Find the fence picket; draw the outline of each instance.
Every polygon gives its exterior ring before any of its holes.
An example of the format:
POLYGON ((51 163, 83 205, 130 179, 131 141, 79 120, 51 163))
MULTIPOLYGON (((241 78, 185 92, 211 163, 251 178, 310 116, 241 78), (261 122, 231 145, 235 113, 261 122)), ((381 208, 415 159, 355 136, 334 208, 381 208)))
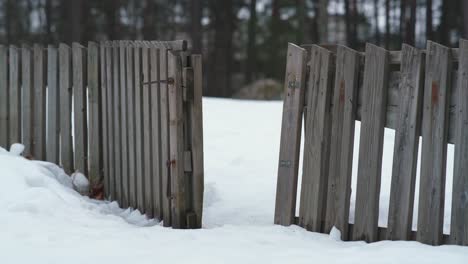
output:
POLYGON ((14 46, 10 46, 9 51, 9 92, 8 96, 9 100, 9 118, 9 144, 20 143, 21 137, 21 92, 20 69, 20 53, 18 48, 14 46))
POLYGON ((467 200, 468 188, 468 102, 468 40, 460 40, 459 52, 460 51, 458 74, 458 88, 457 99, 458 117, 456 126, 457 130, 455 134, 455 147, 453 189, 452 196, 451 225, 450 236, 453 243, 460 245, 468 245, 468 204, 467 200))
POLYGON ((97 43, 93 42, 89 42, 87 52, 87 79, 88 89, 89 123, 89 173, 88 178, 90 182, 91 189, 93 190, 97 189, 102 182, 102 136, 101 131, 103 131, 101 126, 103 122, 102 122, 100 117, 102 116, 100 107, 101 99, 99 68, 99 48, 97 43))
POLYGON ((122 206, 127 207, 128 205, 129 186, 128 159, 128 140, 127 105, 127 91, 126 68, 126 49, 127 41, 119 41, 119 57, 120 75, 119 73, 120 81, 120 90, 121 120, 121 150, 122 157, 121 155, 122 173, 121 171, 122 179, 122 206))
POLYGON ((60 154, 61 164, 67 174, 74 172, 74 163, 72 129, 72 72, 71 74, 72 66, 71 51, 70 47, 64 44, 59 44, 59 83, 60 105, 60 154))
POLYGON ((21 68, 22 90, 22 117, 21 115, 22 121, 21 125, 22 129, 22 139, 21 141, 25 147, 23 154, 26 158, 31 156, 32 136, 32 119, 33 107, 32 103, 33 87, 32 80, 33 82, 33 69, 32 54, 31 50, 29 46, 23 45, 21 51, 21 68))
POLYGON ((47 106, 47 147, 46 145, 47 154, 46 152, 47 161, 58 164, 59 163, 60 139, 60 102, 58 80, 58 52, 56 47, 49 45, 47 49, 47 106))
POLYGON ((108 140, 107 142, 109 154, 109 169, 108 180, 109 188, 106 192, 106 195, 114 199, 117 197, 116 194, 116 159, 115 136, 114 103, 114 92, 115 90, 113 84, 114 79, 113 76, 113 47, 112 42, 109 41, 105 43, 106 63, 106 81, 107 87, 106 91, 107 97, 107 108, 108 130, 108 140))
POLYGON ((300 144, 302 121, 302 115, 304 103, 305 78, 306 62, 306 51, 292 43, 288 44, 286 71, 284 87, 284 97, 281 136, 278 175, 276 195, 275 213, 274 220, 275 224, 286 225, 290 225, 294 223, 296 204, 298 173, 300 144))
POLYGON ((418 215, 417 240, 423 243, 435 245, 442 243, 442 232, 444 212, 445 179, 446 169, 448 114, 448 105, 451 61, 450 54, 450 49, 441 45, 428 41, 427 45, 425 78, 424 101, 422 131, 422 145, 420 187, 418 215))
POLYGON ((73 106, 75 146, 75 169, 80 172, 88 176, 88 147, 87 102, 87 98, 85 82, 87 73, 85 69, 86 61, 85 51, 84 47, 77 43, 72 43, 73 85, 73 106))
POLYGON ((46 157, 46 151, 45 147, 46 141, 46 86, 45 73, 46 61, 44 57, 44 47, 39 44, 35 44, 33 48, 34 64, 34 89, 33 104, 34 108, 33 115, 33 138, 32 155, 34 159, 44 160, 46 157))
POLYGON ((136 119, 135 119, 136 159, 136 183, 137 201, 137 205, 142 213, 145 205, 144 198, 143 160, 143 147, 142 143, 143 135, 142 110, 142 104, 143 100, 142 95, 142 91, 143 87, 141 83, 142 82, 141 61, 141 48, 142 44, 138 41, 135 46, 135 52, 134 56, 135 64, 135 70, 134 74, 135 80, 135 113, 136 119))
POLYGON ((357 105, 358 74, 359 70, 359 53, 356 51, 343 46, 337 46, 336 71, 333 96, 332 101, 332 122, 331 129, 329 170, 328 183, 327 208, 325 222, 325 233, 335 226, 341 231, 341 237, 344 241, 348 239, 348 222, 350 205, 352 166, 354 143, 355 116, 357 105))
MULTIPOLYGON (((109 141, 108 130, 108 111, 107 107, 108 103, 107 84, 107 74, 106 69, 107 65, 106 52, 106 45, 103 41, 99 45, 100 79, 100 91, 101 97, 99 113, 100 113, 101 121, 102 135, 101 133, 102 145, 102 170, 101 170, 103 181, 103 187, 104 192, 108 191, 110 187, 109 179, 108 175, 110 175, 109 161, 110 157, 108 139, 109 141)), ((104 193, 104 197, 108 194, 104 193)))
MULTIPOLYGON (((159 190, 156 192, 153 191, 153 214, 155 218, 161 219, 162 214, 161 195, 161 165, 162 163, 160 159, 161 152, 160 145, 160 94, 159 83, 153 83, 145 88, 150 90, 150 97, 151 101, 150 108, 152 129, 151 127, 152 150, 151 172, 153 180, 152 185, 152 190, 159 190)), ((149 55, 150 59, 150 81, 154 82, 160 80, 159 75, 159 58, 157 45, 150 43, 149 55)))
POLYGON ((128 195, 129 206, 135 208, 137 207, 136 188, 136 179, 135 156, 136 155, 135 148, 135 103, 134 105, 135 97, 134 74, 134 52, 133 43, 128 43, 126 49, 127 47, 126 56, 126 62, 127 90, 127 94, 126 99, 128 104, 127 108, 128 132, 128 159, 129 163, 128 168, 128 185, 129 197, 128 195))
POLYGON ((8 50, 6 46, 0 45, 0 147, 8 149, 8 118, 8 110, 9 112, 8 103, 8 50))
POLYGON ((113 128, 114 136, 114 158, 115 192, 115 196, 118 202, 122 204, 122 172, 121 151, 117 151, 121 149, 121 135, 120 106, 120 99, 119 64, 120 63, 119 56, 119 46, 118 41, 112 41, 112 50, 113 74, 112 72, 113 80, 112 92, 113 96, 113 120, 114 130, 113 128))
POLYGON ((331 52, 318 46, 314 45, 311 50, 310 71, 307 92, 306 124, 304 146, 304 161, 301 191, 299 218, 299 224, 308 230, 316 232, 320 232, 322 227, 322 223, 326 206, 326 195, 329 159, 330 117, 331 81, 333 77, 332 70, 334 66, 333 56, 331 52))
POLYGON ((421 124, 421 116, 423 96, 422 78, 423 62, 422 52, 417 49, 403 43, 402 50, 401 71, 399 111, 396 125, 391 188, 388 221, 387 238, 393 240, 410 240, 412 224, 417 162, 419 139, 421 124))
POLYGON ((377 241, 378 229, 378 223, 379 201, 384 132, 386 108, 387 86, 387 80, 389 60, 389 55, 387 51, 372 44, 366 44, 363 92, 366 99, 363 103, 360 138, 365 140, 360 140, 356 198, 355 219, 353 234, 353 240, 365 240, 369 242, 377 241))

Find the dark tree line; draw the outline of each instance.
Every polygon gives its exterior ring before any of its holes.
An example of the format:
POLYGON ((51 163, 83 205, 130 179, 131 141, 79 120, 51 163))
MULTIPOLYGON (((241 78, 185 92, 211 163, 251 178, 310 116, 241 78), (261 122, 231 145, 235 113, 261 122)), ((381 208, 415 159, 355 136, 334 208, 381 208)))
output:
POLYGON ((307 43, 341 43, 362 51, 365 42, 372 42, 390 49, 400 49, 402 41, 422 48, 428 39, 450 46, 456 46, 460 37, 468 38, 468 1, 464 0, 0 0, 0 42, 4 44, 76 42, 98 41, 109 39, 189 39, 193 51, 204 53, 206 80, 205 95, 229 97, 241 87, 258 79, 269 78, 283 79, 286 47, 286 42, 307 43))

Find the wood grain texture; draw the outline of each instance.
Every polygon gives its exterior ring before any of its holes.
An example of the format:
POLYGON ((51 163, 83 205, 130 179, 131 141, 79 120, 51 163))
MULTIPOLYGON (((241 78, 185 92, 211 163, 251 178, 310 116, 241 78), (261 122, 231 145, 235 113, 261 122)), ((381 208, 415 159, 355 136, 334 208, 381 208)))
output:
POLYGON ((306 51, 292 43, 288 44, 287 59, 284 89, 284 97, 282 121, 279 160, 275 210, 274 223, 287 226, 293 224, 295 215, 297 190, 298 172, 302 123, 302 117, 304 102, 306 59, 306 51))
POLYGON ((23 154, 26 158, 27 157, 31 156, 32 136, 32 120, 33 106, 32 102, 33 90, 33 73, 32 52, 30 47, 26 45, 23 45, 21 51, 21 61, 22 97, 22 104, 21 106, 22 110, 21 117, 22 121, 21 125, 22 129, 22 138, 21 142, 25 147, 23 154))
POLYGON ((136 41, 135 48, 134 58, 135 62, 134 68, 135 88, 135 137, 136 143, 135 147, 136 155, 136 183, 137 205, 141 212, 143 212, 144 204, 144 190, 143 167, 143 134, 142 111, 142 106, 143 102, 142 93, 143 86, 142 85, 141 56, 141 43, 136 41))
POLYGON ((192 160, 192 189, 193 209, 196 215, 196 222, 193 228, 201 228, 202 226, 203 205, 204 183, 204 161, 203 138, 203 120, 202 97, 203 82, 202 77, 203 76, 202 69, 202 55, 195 54, 190 56, 193 69, 193 100, 190 105, 191 109, 191 138, 192 160))
POLYGON ((353 152, 354 146, 355 116, 356 118, 358 79, 358 74, 360 66, 360 57, 358 52, 343 46, 338 46, 336 58, 336 70, 332 103, 332 117, 330 147, 330 160, 328 182, 327 206, 324 232, 329 232, 333 226, 340 229, 343 241, 348 239, 348 224, 350 204, 353 152))
POLYGON ((61 164, 67 174, 70 174, 74 172, 73 137, 72 139, 72 66, 71 51, 70 47, 65 44, 59 44, 59 84, 60 106, 60 156, 61 164))
POLYGON ((103 144, 102 137, 102 124, 100 104, 101 104, 101 94, 99 70, 100 59, 99 57, 100 53, 98 44, 94 42, 89 42, 87 52, 87 86, 88 90, 89 122, 89 173, 88 178, 90 182, 90 188, 95 189, 99 187, 102 183, 103 176, 102 173, 102 148, 103 144))
POLYGON ((0 44, 0 147, 8 149, 8 118, 8 113, 9 109, 8 104, 9 104, 8 97, 8 48, 0 44))
MULTIPOLYGON (((168 164, 170 159, 169 154, 169 112, 168 91, 168 87, 167 83, 160 83, 160 103, 161 133, 160 131, 161 139, 161 159, 162 165, 161 169, 162 189, 162 198, 163 220, 163 226, 171 226, 171 188, 170 190, 171 183, 169 175, 169 168, 168 164)), ((160 56, 160 76, 159 74, 161 80, 167 80, 168 76, 167 60, 168 50, 164 45, 158 43, 160 56)))
POLYGON ((389 56, 387 51, 372 44, 367 44, 366 49, 363 91, 365 100, 363 104, 361 124, 361 128, 357 183, 354 232, 353 237, 354 240, 364 240, 368 242, 372 242, 377 240, 380 187, 383 145, 387 92, 387 81, 389 56))
MULTIPOLYGON (((152 165, 152 149, 151 140, 152 142, 151 133, 151 118, 150 105, 151 101, 150 94, 151 85, 142 85, 142 106, 143 138, 143 166, 144 184, 145 204, 144 208, 147 215, 152 216, 153 214, 153 196, 152 187, 153 177, 151 169, 152 165)), ((150 81, 150 71, 149 48, 148 42, 143 42, 142 51, 142 63, 143 83, 146 83, 150 81)))
POLYGON ((306 128, 304 144, 303 171, 300 202, 299 219, 299 224, 308 230, 316 232, 320 232, 322 227, 321 223, 324 221, 326 204, 329 159, 330 123, 331 117, 330 108, 332 89, 332 83, 334 68, 334 59, 333 54, 329 51, 314 44, 311 50, 310 70, 308 86, 307 89, 306 128))
POLYGON ((35 44, 33 48, 34 74, 34 89, 33 104, 34 108, 33 115, 33 137, 32 156, 36 159, 41 160, 45 160, 46 156, 46 62, 44 48, 41 44, 35 44))
POLYGON ((9 104, 9 127, 8 125, 9 133, 9 145, 16 143, 20 143, 21 137, 21 91, 20 68, 20 52, 18 48, 14 46, 10 46, 9 51, 9 104))
POLYGON ((60 103, 58 79, 58 50, 53 45, 49 45, 47 49, 47 121, 47 138, 46 155, 47 161, 57 164, 59 164, 60 156, 60 103))
POLYGON ((128 207, 129 186, 128 155, 128 130, 127 107, 127 84, 126 65, 127 67, 126 58, 126 51, 127 41, 119 41, 119 67, 118 65, 120 71, 119 75, 120 81, 120 100, 121 110, 120 114, 121 120, 121 165, 122 169, 121 173, 122 179, 122 191, 121 198, 123 207, 128 207))
POLYGON ((460 40, 459 48, 460 52, 458 72, 457 115, 457 119, 455 139, 454 173, 453 178, 452 203, 450 236, 453 243, 459 245, 468 245, 468 40, 460 40))
MULTIPOLYGON (((149 89, 150 95, 150 103, 151 129, 151 142, 152 146, 151 166, 151 172, 153 180, 152 183, 153 215, 156 219, 161 219, 162 214, 161 193, 162 195, 161 181, 162 183, 161 174, 161 167, 162 163, 160 158, 161 154, 160 139, 160 94, 159 83, 153 83, 150 85, 145 87, 145 89, 149 89)), ((157 45, 150 43, 149 46, 150 68, 150 81, 155 82, 160 80, 159 75, 159 51, 157 45)))
POLYGON ((401 76, 399 91, 399 111, 396 125, 391 187, 387 235, 389 240, 408 240, 411 234, 416 176, 416 171, 418 155, 418 148, 422 114, 421 116, 423 97, 423 70, 424 62, 422 52, 417 49, 403 43, 402 49, 401 76))
POLYGON ((108 128, 108 138, 109 164, 109 187, 108 192, 106 192, 107 197, 109 197, 114 200, 116 196, 116 167, 115 161, 116 161, 115 138, 114 110, 114 88, 113 84, 114 80, 113 63, 113 46, 112 42, 106 42, 105 48, 106 58, 106 67, 107 99, 107 106, 108 128))
POLYGON ((106 46, 105 42, 99 42, 99 50, 100 84, 100 107, 99 114, 101 121, 101 125, 102 131, 101 135, 102 143, 101 150, 102 148, 102 165, 101 172, 103 179, 104 194, 107 198, 109 195, 110 182, 109 179, 110 175, 109 162, 109 151, 108 118, 108 112, 107 73, 106 69, 107 65, 106 50, 106 46))
POLYGON ((128 147, 128 184, 129 194, 128 198, 130 207, 137 208, 136 187, 136 171, 135 162, 136 155, 135 132, 135 91, 134 68, 134 43, 128 43, 126 49, 127 47, 126 56, 126 69, 127 89, 126 93, 127 107, 127 113, 128 147))
POLYGON ((113 143, 114 151, 114 167, 115 189, 115 197, 117 201, 122 202, 122 175, 121 146, 121 121, 120 112, 121 108, 120 103, 120 89, 119 66, 120 62, 119 51, 119 41, 112 41, 112 76, 113 82, 112 86, 113 104, 113 131, 114 145, 113 143))
POLYGON ((175 228, 186 228, 186 211, 187 207, 184 164, 184 123, 183 100, 182 77, 182 63, 179 54, 174 52, 170 51, 168 55, 168 78, 174 81, 168 84, 169 118, 170 166, 171 188, 171 199, 172 227, 175 228))
POLYGON ((87 100, 86 85, 85 83, 87 79, 86 64, 86 51, 84 47, 77 43, 72 43, 73 85, 73 107, 75 146, 75 169, 80 172, 88 176, 88 135, 87 112, 87 100))
POLYGON ((420 187, 418 215, 417 240, 423 243, 434 245, 438 245, 442 243, 442 235, 444 208, 446 166, 447 144, 448 114, 448 100, 450 92, 450 70, 451 68, 450 49, 430 41, 428 41, 427 45, 423 115, 422 132, 422 145, 420 187))

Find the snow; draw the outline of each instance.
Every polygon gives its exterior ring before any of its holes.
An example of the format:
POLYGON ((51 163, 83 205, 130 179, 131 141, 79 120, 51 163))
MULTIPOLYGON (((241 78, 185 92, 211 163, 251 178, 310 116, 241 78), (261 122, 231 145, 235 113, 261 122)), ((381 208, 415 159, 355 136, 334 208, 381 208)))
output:
MULTIPOLYGON (((0 177, 2 189, 0 193, 0 263, 204 263, 441 263, 468 263, 468 247, 452 246, 431 247, 415 242, 394 242, 386 241, 368 244, 364 242, 343 242, 339 240, 339 230, 333 230, 331 235, 308 232, 297 226, 285 227, 273 225, 273 219, 276 185, 276 173, 279 145, 282 106, 281 102, 261 102, 214 99, 204 99, 205 185, 204 228, 199 230, 175 230, 163 227, 153 220, 147 219, 135 210, 118 208, 117 203, 92 200, 75 192, 72 178, 55 165, 46 162, 30 161, 0 148, 0 177)), ((381 198, 388 197, 391 168, 391 135, 386 135, 381 198)), ((380 213, 385 215, 387 209, 383 208, 380 213)))

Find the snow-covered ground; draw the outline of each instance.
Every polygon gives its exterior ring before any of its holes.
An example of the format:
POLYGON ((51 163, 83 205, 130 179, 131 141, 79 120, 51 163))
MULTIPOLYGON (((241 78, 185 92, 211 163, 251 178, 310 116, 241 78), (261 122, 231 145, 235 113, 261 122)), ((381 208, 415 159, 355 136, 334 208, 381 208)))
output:
MULTIPOLYGON (((262 102, 204 99, 205 167, 206 176, 204 218, 204 228, 199 230, 175 230, 159 226, 157 222, 146 219, 136 211, 119 209, 116 203, 94 201, 80 195, 72 190, 73 184, 70 178, 54 165, 43 162, 32 162, 0 149, 0 263, 215 263, 468 263, 468 247, 450 246, 431 247, 415 242, 381 242, 369 244, 362 242, 343 242, 335 240, 333 236, 308 232, 296 226, 286 227, 272 225, 276 186, 276 177, 282 106, 281 102, 262 102)), ((385 226, 386 210, 391 172, 392 134, 387 131, 385 143, 381 203, 381 224, 385 226)))

